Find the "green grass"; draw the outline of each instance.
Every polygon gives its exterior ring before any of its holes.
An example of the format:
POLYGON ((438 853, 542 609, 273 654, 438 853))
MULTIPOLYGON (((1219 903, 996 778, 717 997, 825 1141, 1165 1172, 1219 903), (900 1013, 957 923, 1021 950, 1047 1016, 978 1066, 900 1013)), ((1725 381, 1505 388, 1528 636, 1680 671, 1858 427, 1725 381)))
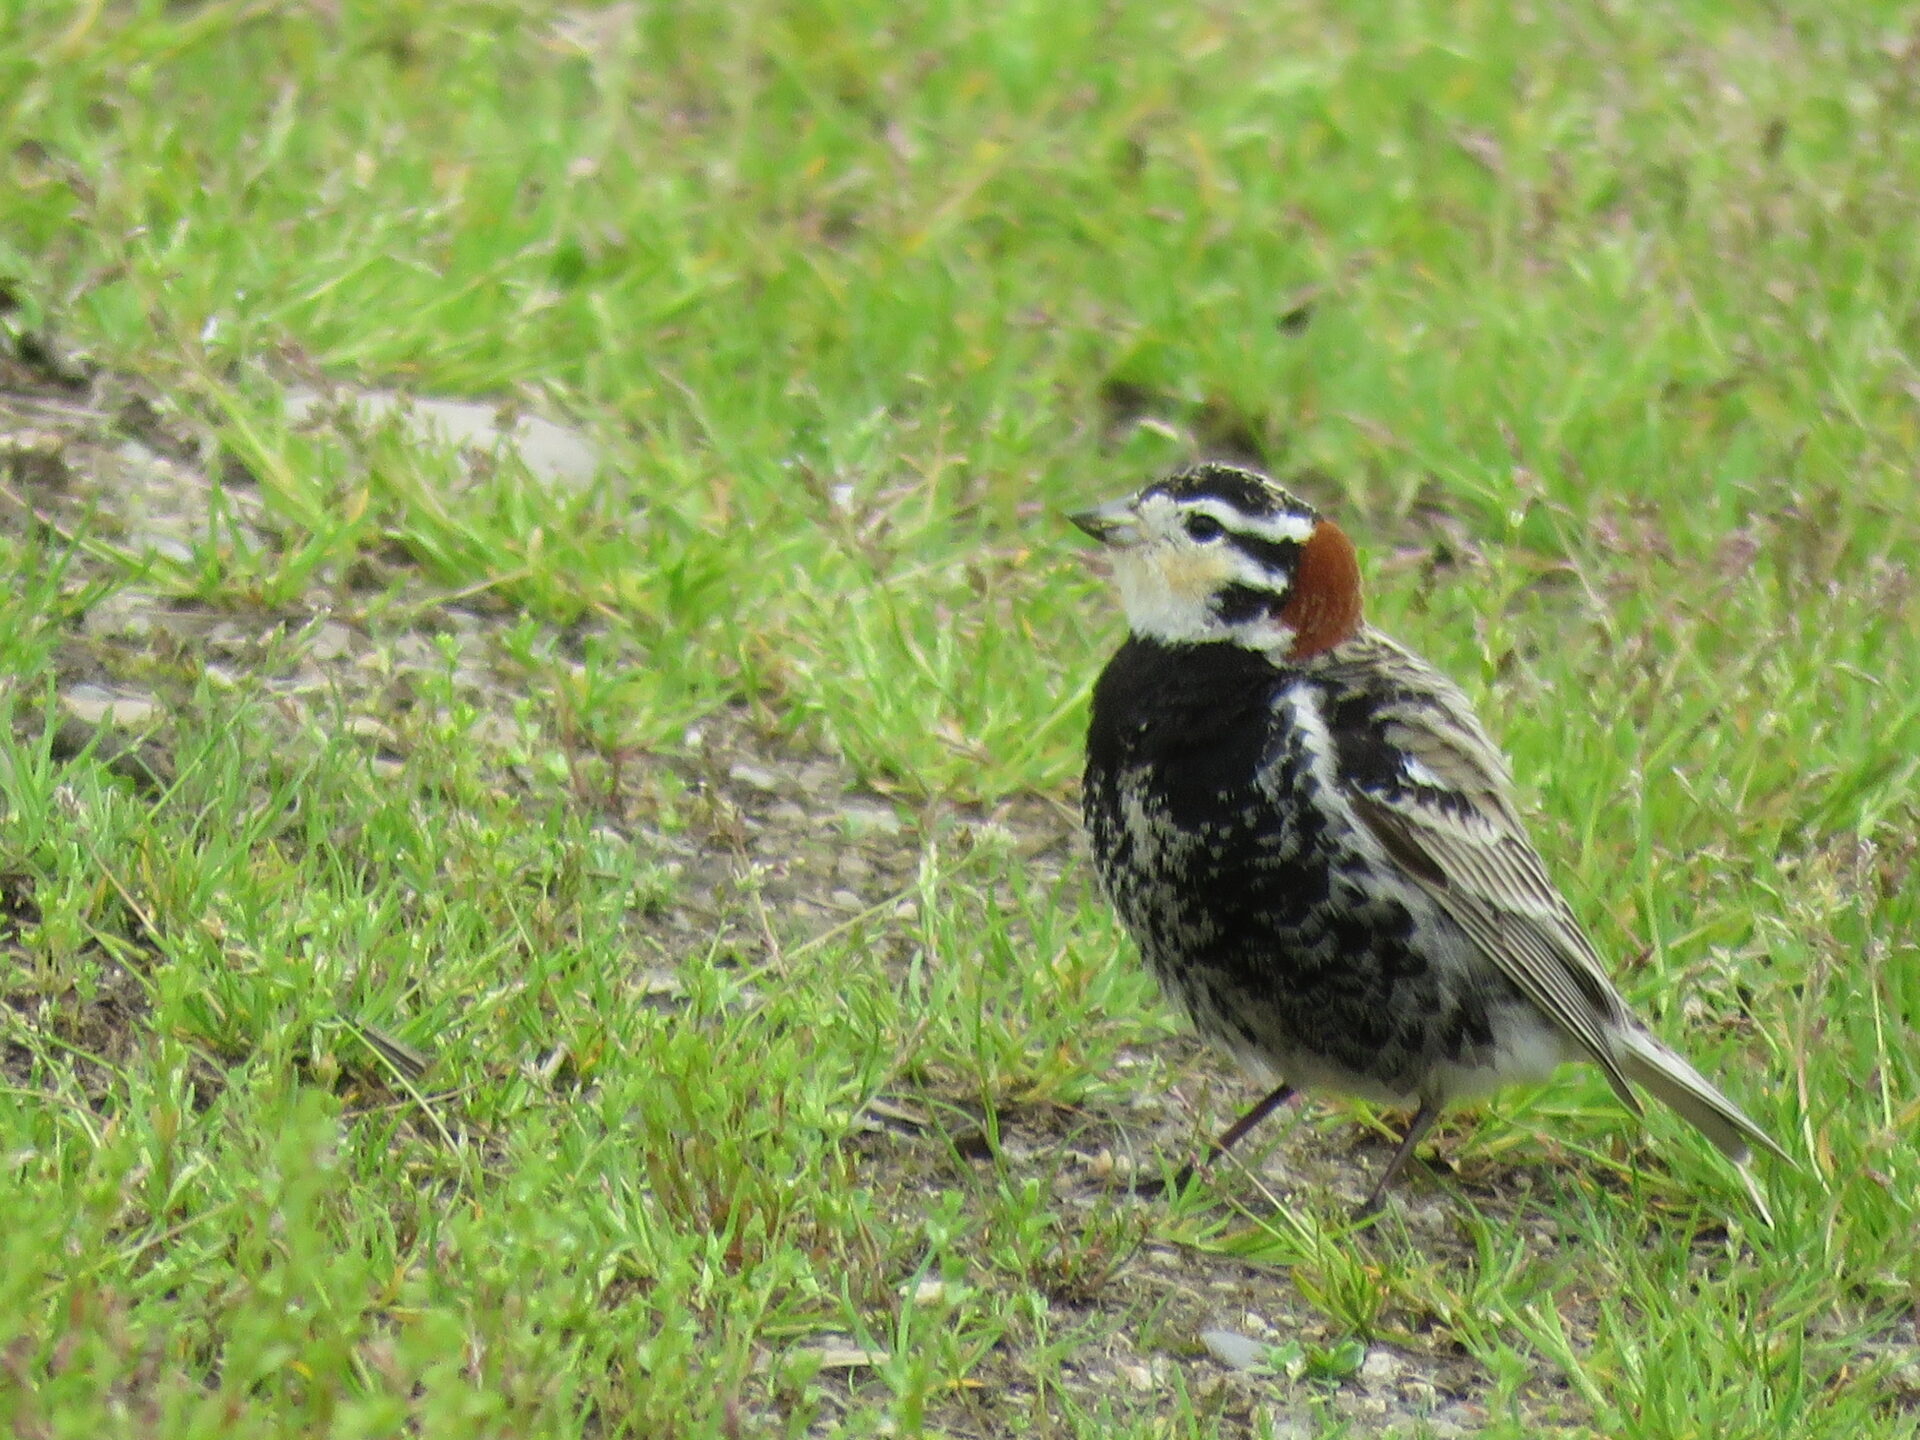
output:
POLYGON ((0 937, 0 1418, 18 1435, 1363 1435, 1449 1404, 1493 1435, 1882 1437, 1920 1429, 1919 609, 1919 125, 1912 16, 1894 7, 1615 6, 716 3, 567 10, 515 3, 138 3, 0 10, 0 343, 47 332, 151 388, 222 458, 212 517, 185 558, 144 556, 105 492, 42 496, 0 447, 0 937), (1076 1153, 1173 1160, 1207 1125, 1167 1097, 1243 1100, 1179 1038, 1066 843, 1086 691, 1118 623, 1058 515, 1204 450, 1253 456, 1298 483, 1364 543, 1374 617, 1462 680, 1515 758, 1547 857, 1633 997, 1804 1160, 1769 1178, 1779 1225, 1757 1230, 1717 1157, 1666 1116, 1643 1147, 1597 1076, 1576 1071, 1442 1126, 1453 1179, 1411 1181, 1416 1209, 1357 1235, 1312 1165, 1377 1166, 1344 1106, 1303 1111, 1262 1181, 1305 1177, 1277 1210, 1242 1173, 1169 1205, 1102 1191, 1076 1153), (290 428, 284 386, 312 373, 374 386, 516 401, 575 419, 611 459, 587 493, 556 496, 510 465, 480 478, 394 431, 290 428), (173 778, 148 789, 54 744, 60 690, 101 672, 162 697, 173 778), (194 620, 133 643, 100 638, 85 617, 129 587, 194 620), (1271 1319, 1274 1363, 1227 1379, 1196 1336, 1271 1319), (303 670, 326 611, 353 632, 355 655, 303 670), (420 1082, 384 1060, 367 1026, 437 1054, 420 1082), (1367 1345, 1432 1381, 1423 1397, 1366 1378, 1367 1345), (853 784, 894 806, 899 833, 841 813, 853 784), (789 814, 732 771, 773 765, 789 814))

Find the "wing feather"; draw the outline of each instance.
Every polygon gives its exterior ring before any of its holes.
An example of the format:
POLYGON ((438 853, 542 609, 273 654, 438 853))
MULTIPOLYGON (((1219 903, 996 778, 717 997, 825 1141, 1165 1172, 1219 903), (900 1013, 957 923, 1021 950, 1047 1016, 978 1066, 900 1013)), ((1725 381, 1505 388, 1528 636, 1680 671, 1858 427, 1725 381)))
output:
POLYGON ((1620 1000, 1601 976, 1611 1006, 1596 1002, 1591 975, 1582 975, 1582 958, 1596 970, 1599 963, 1571 918, 1558 914, 1565 906, 1542 906, 1534 896, 1507 883, 1506 875, 1473 848, 1441 841, 1405 809, 1356 790, 1348 795, 1357 815, 1387 850, 1527 999, 1571 1037, 1598 1063, 1624 1104, 1637 1114, 1643 1109, 1628 1084, 1608 1034, 1619 1024, 1620 1000))
POLYGON ((1337 685, 1326 717, 1339 762, 1334 780, 1360 825, 1522 994, 1597 1062, 1624 1104, 1642 1114, 1629 1076, 1688 1119, 1733 1161, 1763 1219, 1768 1209, 1751 1171, 1752 1145, 1792 1164, 1785 1151, 1758 1125, 1632 1015, 1529 839, 1512 801, 1507 762, 1483 731, 1464 695, 1432 667, 1376 632, 1367 631, 1346 647, 1352 661, 1328 669, 1337 685))
POLYGON ((1394 749, 1413 758, 1439 784, 1423 784, 1417 770, 1389 778, 1342 769, 1339 783, 1356 816, 1386 851, 1527 998, 1592 1056, 1624 1103, 1641 1112, 1619 1058, 1615 1035, 1633 1021, 1599 958, 1530 842, 1512 802, 1507 762, 1479 725, 1462 693, 1429 665, 1377 635, 1377 651, 1366 672, 1393 675, 1399 683, 1372 695, 1366 718, 1394 749))

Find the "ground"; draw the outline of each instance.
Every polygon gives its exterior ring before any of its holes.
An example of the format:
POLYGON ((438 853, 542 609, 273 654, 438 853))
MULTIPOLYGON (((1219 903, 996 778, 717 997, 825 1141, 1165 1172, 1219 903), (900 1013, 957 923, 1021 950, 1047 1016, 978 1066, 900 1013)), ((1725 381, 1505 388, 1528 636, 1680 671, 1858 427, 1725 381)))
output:
POLYGON ((0 1412, 15 1435, 1910 1435, 1920 1423, 1915 899, 1920 412, 1908 354, 1920 145, 1904 19, 1538 10, 1073 6, 949 16, 842 7, 212 5, 29 11, 0 22, 0 127, 17 199, 0 218, 0 782, 0 1412), (1381 1218, 1353 1218, 1401 1118, 1326 1099, 1296 1105, 1182 1196, 1142 1195, 1258 1094, 1165 1010, 1090 883, 1074 788, 1086 692, 1118 621, 1059 514, 1199 453, 1276 469, 1362 541, 1373 614, 1459 677, 1513 753, 1540 845, 1636 1003, 1787 1143, 1801 1168, 1764 1167, 1778 1223, 1761 1226, 1718 1157, 1669 1116, 1638 1126, 1590 1073, 1449 1116, 1381 1218))

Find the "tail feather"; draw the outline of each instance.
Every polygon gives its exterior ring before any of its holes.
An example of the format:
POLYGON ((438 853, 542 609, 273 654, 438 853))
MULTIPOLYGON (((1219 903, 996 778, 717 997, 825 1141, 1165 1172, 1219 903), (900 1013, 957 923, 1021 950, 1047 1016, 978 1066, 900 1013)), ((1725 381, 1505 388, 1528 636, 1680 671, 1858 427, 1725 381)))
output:
POLYGON ((1755 1145, 1793 1168, 1793 1160, 1772 1137, 1679 1055, 1642 1027, 1632 1025, 1619 1034, 1622 1042, 1617 1058, 1624 1073, 1692 1124, 1733 1162, 1756 1210, 1767 1225, 1773 1223, 1770 1211, 1750 1165, 1755 1145))

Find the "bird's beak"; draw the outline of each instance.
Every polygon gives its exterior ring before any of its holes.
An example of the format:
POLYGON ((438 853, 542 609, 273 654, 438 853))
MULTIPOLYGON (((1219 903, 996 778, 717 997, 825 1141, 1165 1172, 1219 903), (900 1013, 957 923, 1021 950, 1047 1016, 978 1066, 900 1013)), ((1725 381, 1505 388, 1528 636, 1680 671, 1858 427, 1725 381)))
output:
POLYGON ((1139 536, 1132 499, 1131 497, 1071 514, 1067 518, 1090 537, 1109 547, 1124 547, 1135 542, 1139 536))

